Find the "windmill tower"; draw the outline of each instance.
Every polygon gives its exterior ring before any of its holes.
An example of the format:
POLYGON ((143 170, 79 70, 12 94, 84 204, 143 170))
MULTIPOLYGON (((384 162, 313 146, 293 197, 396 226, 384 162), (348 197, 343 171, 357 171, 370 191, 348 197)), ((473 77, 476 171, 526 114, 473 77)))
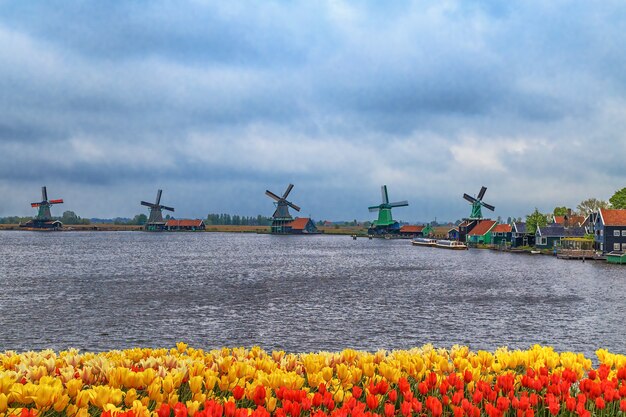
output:
POLYGON ((160 204, 162 192, 160 188, 157 193, 156 199, 155 203, 151 203, 143 201, 141 201, 141 205, 146 206, 150 208, 150 214, 147 222, 145 226, 145 230, 154 231, 164 230, 166 222, 163 218, 162 214, 162 210, 174 212, 174 208, 160 204))
POLYGON ((378 219, 374 221, 368 231, 369 234, 380 234, 397 233, 400 228, 399 223, 392 218, 391 209, 397 207, 404 207, 409 205, 408 200, 393 203, 389 203, 388 193, 386 184, 381 187, 382 201, 381 205, 368 207, 370 212, 374 212, 378 211, 378 219))
POLYGON ((271 233, 278 234, 286 233, 287 231, 285 226, 293 220, 293 218, 289 212, 289 207, 290 207, 299 212, 301 208, 286 199, 295 185, 289 184, 286 190, 281 197, 268 190, 264 193, 275 200, 276 209, 272 217, 271 233))
POLYGON ((31 207, 38 208, 38 214, 34 219, 24 224, 24 227, 43 228, 51 229, 52 228, 58 228, 62 227, 62 223, 57 220, 53 220, 50 208, 53 205, 64 203, 63 199, 48 200, 47 187, 43 186, 41 191, 42 193, 42 201, 31 203, 31 207))
POLYGON ((469 219, 472 220, 479 220, 483 218, 481 208, 484 207, 489 210, 494 211, 495 207, 482 201, 486 192, 487 188, 482 186, 480 191, 476 197, 473 197, 465 193, 463 196, 463 198, 472 204, 472 210, 469 219))

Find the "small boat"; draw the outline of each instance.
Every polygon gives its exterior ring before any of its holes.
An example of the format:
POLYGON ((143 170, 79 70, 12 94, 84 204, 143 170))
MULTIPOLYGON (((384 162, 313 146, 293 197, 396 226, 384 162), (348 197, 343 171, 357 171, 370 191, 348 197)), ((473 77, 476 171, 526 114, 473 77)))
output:
POLYGON ((437 244, 435 239, 421 238, 413 238, 411 242, 413 244, 411 245, 420 246, 426 246, 433 247, 437 244))
POLYGON ((468 249, 467 245, 459 241, 451 240, 437 240, 435 246, 439 248, 442 248, 456 250, 466 250, 468 249))
POLYGON ((539 250, 531 250, 530 253, 533 254, 539 254, 542 252, 539 250))

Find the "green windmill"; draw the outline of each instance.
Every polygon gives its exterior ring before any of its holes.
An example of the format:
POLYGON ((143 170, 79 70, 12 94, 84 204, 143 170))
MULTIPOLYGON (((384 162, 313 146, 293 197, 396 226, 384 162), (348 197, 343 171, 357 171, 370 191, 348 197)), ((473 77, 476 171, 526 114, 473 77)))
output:
POLYGON ((392 216, 391 209, 395 207, 401 207, 408 206, 408 200, 393 203, 389 203, 388 193, 386 184, 381 187, 382 199, 381 205, 368 207, 369 211, 372 212, 378 211, 378 219, 374 221, 368 231, 371 234, 385 234, 398 232, 400 228, 399 222, 393 220, 392 216))
POLYGON ((472 204, 472 210, 469 219, 483 219, 481 207, 485 207, 489 210, 494 211, 495 207, 482 201, 483 198, 487 189, 486 187, 482 186, 480 191, 476 198, 464 193, 463 198, 472 204))

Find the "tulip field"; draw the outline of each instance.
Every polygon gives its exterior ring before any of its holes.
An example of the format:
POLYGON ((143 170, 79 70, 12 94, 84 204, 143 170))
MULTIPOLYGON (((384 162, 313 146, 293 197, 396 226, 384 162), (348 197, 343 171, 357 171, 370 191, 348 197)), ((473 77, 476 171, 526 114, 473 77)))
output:
POLYGON ((513 416, 626 416, 626 356, 597 350, 596 367, 590 358, 571 352, 555 352, 551 347, 535 346, 527 350, 472 351, 465 347, 456 346, 450 349, 437 349, 429 345, 409 350, 368 352, 351 350, 298 354, 275 351, 270 353, 258 348, 238 348, 204 351, 179 343, 173 349, 135 349, 94 353, 72 350, 56 352, 50 350, 19 353, 8 351, 0 354, 0 416, 41 417, 138 417, 142 416, 161 417, 328 417, 513 416))

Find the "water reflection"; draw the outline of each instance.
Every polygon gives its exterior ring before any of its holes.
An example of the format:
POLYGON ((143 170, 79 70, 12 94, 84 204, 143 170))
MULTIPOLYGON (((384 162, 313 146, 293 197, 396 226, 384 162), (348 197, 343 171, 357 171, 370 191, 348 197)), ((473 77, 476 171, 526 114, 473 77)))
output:
POLYGON ((626 340, 623 336, 625 318, 626 270, 619 266, 596 262, 561 261, 551 257, 508 254, 485 251, 450 252, 431 248, 414 248, 406 241, 353 239, 338 236, 284 237, 257 235, 204 233, 192 234, 157 234, 132 232, 38 233, 0 231, 0 350, 78 347, 82 349, 99 350, 137 346, 170 346, 180 339, 201 348, 242 345, 294 351, 338 350, 347 347, 371 350, 382 348, 408 348, 428 342, 445 348, 457 343, 490 350, 504 345, 523 349, 534 343, 550 344, 559 350, 580 351, 591 356, 598 347, 626 353, 626 340))

